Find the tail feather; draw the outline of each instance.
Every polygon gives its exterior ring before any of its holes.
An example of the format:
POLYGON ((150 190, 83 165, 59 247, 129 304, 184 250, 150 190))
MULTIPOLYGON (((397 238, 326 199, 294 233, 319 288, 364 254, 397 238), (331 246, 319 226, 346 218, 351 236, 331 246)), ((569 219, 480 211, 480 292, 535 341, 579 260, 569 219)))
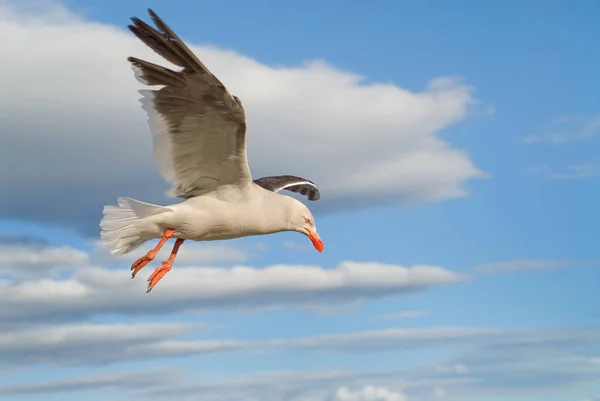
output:
POLYGON ((105 246, 112 254, 119 255, 125 254, 135 249, 148 240, 148 238, 144 238, 143 233, 139 225, 140 221, 145 218, 156 215, 165 211, 165 207, 154 205, 129 198, 118 198, 118 206, 108 205, 103 208, 103 217, 100 223, 101 231, 101 239, 105 246))

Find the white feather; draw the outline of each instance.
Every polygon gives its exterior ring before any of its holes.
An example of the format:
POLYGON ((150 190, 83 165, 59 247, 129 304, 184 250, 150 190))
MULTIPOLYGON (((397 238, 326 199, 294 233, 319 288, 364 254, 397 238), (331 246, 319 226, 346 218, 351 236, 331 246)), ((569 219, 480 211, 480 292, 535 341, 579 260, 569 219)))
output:
POLYGON ((278 192, 281 190, 286 189, 293 186, 302 185, 306 185, 316 188, 316 186, 314 183, 306 181, 295 181, 286 184, 279 188, 278 188, 276 192, 278 192))
POLYGON ((101 231, 101 239, 105 246, 112 254, 121 255, 129 252, 135 249, 150 238, 147 232, 147 228, 142 224, 144 219, 160 214, 171 209, 166 207, 154 205, 128 198, 118 198, 118 206, 108 205, 103 208, 103 217, 100 223, 101 231))
POLYGON ((162 176, 169 182, 176 182, 176 175, 173 163, 173 158, 171 152, 171 139, 168 125, 165 118, 157 112, 154 106, 154 90, 139 90, 138 92, 142 95, 141 102, 143 110, 147 113, 149 126, 153 137, 153 149, 155 158, 162 176))
POLYGON ((145 79, 143 77, 143 70, 140 68, 132 64, 131 67, 134 73, 134 75, 138 82, 139 82, 145 85, 149 85, 149 82, 145 79))

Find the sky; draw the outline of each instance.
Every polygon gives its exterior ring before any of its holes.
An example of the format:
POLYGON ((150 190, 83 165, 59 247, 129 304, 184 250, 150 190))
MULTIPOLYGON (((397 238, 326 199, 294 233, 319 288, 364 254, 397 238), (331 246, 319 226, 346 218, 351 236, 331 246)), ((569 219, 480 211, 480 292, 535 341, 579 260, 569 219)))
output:
POLYGON ((597 50, 599 3, 591 1, 410 1, 350 2, 200 1, 0 0, 0 306, 0 401, 69 400, 394 401, 592 401, 600 399, 600 258, 597 253, 600 162, 600 110, 598 103, 600 60, 597 50), (145 293, 146 276, 168 255, 169 246, 132 281, 128 267, 155 244, 151 241, 125 256, 110 256, 98 239, 102 207, 123 196, 163 205, 174 203, 153 159, 151 138, 127 56, 137 56, 168 66, 127 31, 130 16, 149 21, 146 8, 152 7, 245 106, 248 123, 248 156, 253 176, 296 174, 318 183, 322 199, 309 203, 326 250, 320 254, 297 232, 215 242, 183 244, 174 266, 150 294, 145 293))

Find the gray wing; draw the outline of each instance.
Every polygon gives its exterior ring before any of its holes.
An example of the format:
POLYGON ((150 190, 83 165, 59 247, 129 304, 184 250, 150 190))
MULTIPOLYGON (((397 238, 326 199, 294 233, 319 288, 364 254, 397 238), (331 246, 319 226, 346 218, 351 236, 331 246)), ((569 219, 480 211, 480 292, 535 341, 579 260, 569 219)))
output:
POLYGON ((240 100, 229 93, 225 87, 159 17, 149 8, 149 13, 157 30, 137 18, 132 18, 133 25, 127 26, 138 38, 166 60, 182 68, 176 71, 133 57, 128 58, 138 80, 148 86, 160 85, 164 87, 157 90, 141 90, 143 109, 147 112, 149 125, 153 134, 154 154, 162 175, 173 187, 168 195, 186 198, 229 184, 250 185, 252 180, 247 162, 246 149, 246 121, 245 112, 240 100))
POLYGON ((265 189, 275 192, 282 190, 287 190, 307 196, 308 200, 315 201, 320 198, 320 193, 315 183, 306 179, 300 177, 288 175, 284 175, 282 176, 275 176, 265 177, 254 180, 254 183, 265 189))

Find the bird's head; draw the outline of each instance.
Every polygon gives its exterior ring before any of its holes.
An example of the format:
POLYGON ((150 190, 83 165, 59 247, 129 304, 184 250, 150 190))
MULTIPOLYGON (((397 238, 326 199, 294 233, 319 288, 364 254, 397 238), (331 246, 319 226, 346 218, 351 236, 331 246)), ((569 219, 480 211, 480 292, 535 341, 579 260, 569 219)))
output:
POLYGON ((290 220, 291 225, 293 230, 308 236, 315 248, 320 252, 322 252, 324 248, 324 244, 319 235, 316 228, 314 218, 309 209, 301 202, 294 199, 295 201, 290 220))

